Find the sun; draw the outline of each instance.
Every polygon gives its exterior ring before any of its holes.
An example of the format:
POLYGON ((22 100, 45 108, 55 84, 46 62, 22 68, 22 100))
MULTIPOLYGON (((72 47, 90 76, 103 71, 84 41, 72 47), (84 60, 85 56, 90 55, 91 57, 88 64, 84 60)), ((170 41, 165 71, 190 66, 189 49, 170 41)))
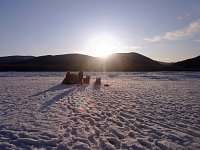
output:
POLYGON ((113 53, 115 53, 119 47, 120 43, 118 39, 115 37, 109 34, 103 34, 93 37, 89 43, 89 48, 91 52, 92 55, 98 57, 106 57, 113 53))

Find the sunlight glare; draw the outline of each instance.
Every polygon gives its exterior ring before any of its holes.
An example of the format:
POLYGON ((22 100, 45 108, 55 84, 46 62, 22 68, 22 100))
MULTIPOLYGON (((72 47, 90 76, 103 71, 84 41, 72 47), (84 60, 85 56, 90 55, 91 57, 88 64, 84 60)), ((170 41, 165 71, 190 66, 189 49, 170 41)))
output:
POLYGON ((97 36, 92 39, 91 40, 89 44, 89 49, 90 49, 93 56, 100 57, 106 57, 111 54, 116 52, 120 46, 120 44, 119 40, 115 37, 111 35, 107 34, 102 34, 97 36))

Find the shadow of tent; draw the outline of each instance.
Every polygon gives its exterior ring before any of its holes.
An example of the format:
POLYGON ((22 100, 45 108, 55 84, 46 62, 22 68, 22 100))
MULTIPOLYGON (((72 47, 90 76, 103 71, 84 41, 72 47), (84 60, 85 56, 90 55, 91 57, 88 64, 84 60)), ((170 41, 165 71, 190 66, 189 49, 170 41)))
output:
POLYGON ((88 85, 82 85, 76 90, 80 92, 81 92, 85 90, 88 85))
POLYGON ((66 89, 67 88, 71 88, 75 86, 76 85, 69 85, 63 84, 59 84, 57 85, 52 87, 46 90, 45 90, 33 95, 31 95, 31 97, 36 96, 42 95, 46 93, 47 92, 54 92, 60 90, 66 89))
POLYGON ((76 90, 78 88, 75 86, 73 87, 67 91, 65 91, 62 93, 54 97, 48 101, 44 103, 42 107, 41 108, 41 109, 45 109, 49 107, 49 106, 63 98, 76 90))

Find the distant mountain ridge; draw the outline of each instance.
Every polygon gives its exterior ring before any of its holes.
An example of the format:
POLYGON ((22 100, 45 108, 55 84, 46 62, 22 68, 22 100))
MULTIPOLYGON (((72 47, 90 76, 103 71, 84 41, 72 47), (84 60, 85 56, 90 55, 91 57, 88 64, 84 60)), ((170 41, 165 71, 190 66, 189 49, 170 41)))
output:
POLYGON ((55 56, 49 55, 36 57, 32 56, 16 56, 0 57, 0 71, 77 71, 81 70, 88 71, 177 71, 200 71, 200 56, 190 59, 171 64, 160 63, 147 57, 137 53, 132 52, 130 53, 119 53, 113 54, 106 58, 102 58, 94 57, 86 55, 79 54, 75 54, 53 55, 55 56))
POLYGON ((147 57, 137 53, 131 52, 133 53, 120 53, 112 54, 105 62, 107 71, 158 71, 162 69, 163 68, 161 64, 147 57))
POLYGON ((200 55, 194 58, 189 59, 174 63, 174 67, 178 70, 193 71, 200 71, 200 55))
POLYGON ((13 63, 22 61, 34 58, 34 56, 9 56, 5 57, 0 57, 0 64, 5 63, 13 63))

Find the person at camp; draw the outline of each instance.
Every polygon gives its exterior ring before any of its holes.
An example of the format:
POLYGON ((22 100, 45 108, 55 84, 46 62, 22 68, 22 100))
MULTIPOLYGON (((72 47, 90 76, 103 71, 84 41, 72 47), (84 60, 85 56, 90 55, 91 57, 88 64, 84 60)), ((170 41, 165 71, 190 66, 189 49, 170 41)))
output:
POLYGON ((78 74, 78 84, 83 84, 83 71, 81 70, 78 74))

